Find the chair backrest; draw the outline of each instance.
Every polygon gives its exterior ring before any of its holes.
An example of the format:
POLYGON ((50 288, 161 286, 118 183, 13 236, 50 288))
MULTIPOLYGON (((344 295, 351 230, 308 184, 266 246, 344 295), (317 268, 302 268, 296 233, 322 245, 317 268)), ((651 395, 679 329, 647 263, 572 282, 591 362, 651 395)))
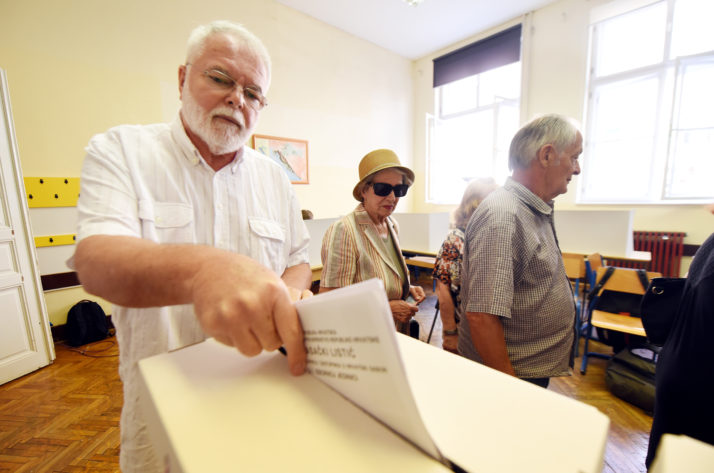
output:
POLYGON ((591 269, 591 270, 596 272, 599 267, 603 266, 603 260, 602 256, 598 253, 589 254, 586 258, 589 263, 590 263, 591 269))
MULTIPOLYGON (((646 288, 643 287, 636 269, 622 268, 617 267, 612 273, 600 290, 598 296, 602 291, 607 290, 622 292, 639 295, 644 295, 646 288)), ((597 281, 600 281, 608 268, 606 267, 600 267, 597 271, 597 281)), ((648 281, 656 277, 661 277, 661 274, 656 272, 646 272, 648 281)))
POLYGON ((578 279, 582 279, 586 276, 585 265, 585 260, 583 254, 571 253, 563 253, 562 256, 566 274, 569 279, 574 280, 578 279))
POLYGON ((602 256, 598 253, 594 253, 587 256, 585 260, 586 272, 586 280, 590 288, 594 287, 597 279, 596 277, 597 273, 597 270, 603 266, 603 261, 602 256))

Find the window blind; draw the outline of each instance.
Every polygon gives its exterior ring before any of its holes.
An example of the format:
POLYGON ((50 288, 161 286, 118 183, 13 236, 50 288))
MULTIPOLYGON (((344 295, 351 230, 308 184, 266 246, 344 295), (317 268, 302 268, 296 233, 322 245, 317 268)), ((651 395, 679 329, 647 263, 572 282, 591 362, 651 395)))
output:
POLYGON ((521 31, 523 26, 519 24, 491 36, 434 59, 434 88, 492 69, 516 62, 520 60, 521 31))

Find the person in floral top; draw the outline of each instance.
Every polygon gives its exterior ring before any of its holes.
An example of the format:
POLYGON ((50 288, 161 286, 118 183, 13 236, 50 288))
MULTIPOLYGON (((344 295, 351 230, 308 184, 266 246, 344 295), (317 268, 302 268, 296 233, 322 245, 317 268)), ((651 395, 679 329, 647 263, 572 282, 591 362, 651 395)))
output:
POLYGON ((452 216, 452 228, 440 248, 436 258, 433 277, 436 281, 436 292, 438 298, 443 329, 443 349, 457 354, 458 330, 461 280, 460 275, 464 242, 465 237, 464 230, 471 216, 483 199, 498 186, 492 178, 483 178, 471 181, 464 192, 461 203, 452 216))

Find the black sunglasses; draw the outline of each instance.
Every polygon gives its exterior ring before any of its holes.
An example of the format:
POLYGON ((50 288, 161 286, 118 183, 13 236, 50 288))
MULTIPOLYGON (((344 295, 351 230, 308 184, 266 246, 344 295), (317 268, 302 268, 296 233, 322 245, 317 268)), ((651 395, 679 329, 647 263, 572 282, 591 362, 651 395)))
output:
POLYGON ((383 197, 387 196, 393 191, 396 198, 402 197, 406 194, 409 187, 407 184, 400 184, 395 186, 385 183, 375 182, 371 184, 373 188, 374 193, 378 196, 383 197))

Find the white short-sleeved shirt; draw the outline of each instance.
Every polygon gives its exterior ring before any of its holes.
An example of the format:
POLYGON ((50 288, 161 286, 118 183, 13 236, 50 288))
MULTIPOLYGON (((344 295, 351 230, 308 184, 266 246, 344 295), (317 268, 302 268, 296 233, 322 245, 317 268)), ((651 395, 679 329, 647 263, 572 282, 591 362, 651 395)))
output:
MULTIPOLYGON (((203 244, 249 256, 280 275, 288 267, 308 262, 309 235, 302 219, 298 201, 284 171, 273 161, 245 146, 233 162, 216 172, 203 159, 186 134, 179 116, 171 124, 127 125, 116 127, 91 139, 83 166, 79 202, 78 240, 97 234, 134 236, 160 243, 203 244)), ((128 425, 136 422, 137 378, 137 362, 146 357, 206 339, 194 315, 192 304, 138 309, 114 306, 112 314, 120 347, 120 374, 125 385, 125 403, 122 418, 122 442, 131 442, 126 436, 138 437, 128 425)), ((132 470, 130 466, 122 463, 122 468, 132 470)), ((145 466, 137 465, 135 469, 139 471, 145 466)))

